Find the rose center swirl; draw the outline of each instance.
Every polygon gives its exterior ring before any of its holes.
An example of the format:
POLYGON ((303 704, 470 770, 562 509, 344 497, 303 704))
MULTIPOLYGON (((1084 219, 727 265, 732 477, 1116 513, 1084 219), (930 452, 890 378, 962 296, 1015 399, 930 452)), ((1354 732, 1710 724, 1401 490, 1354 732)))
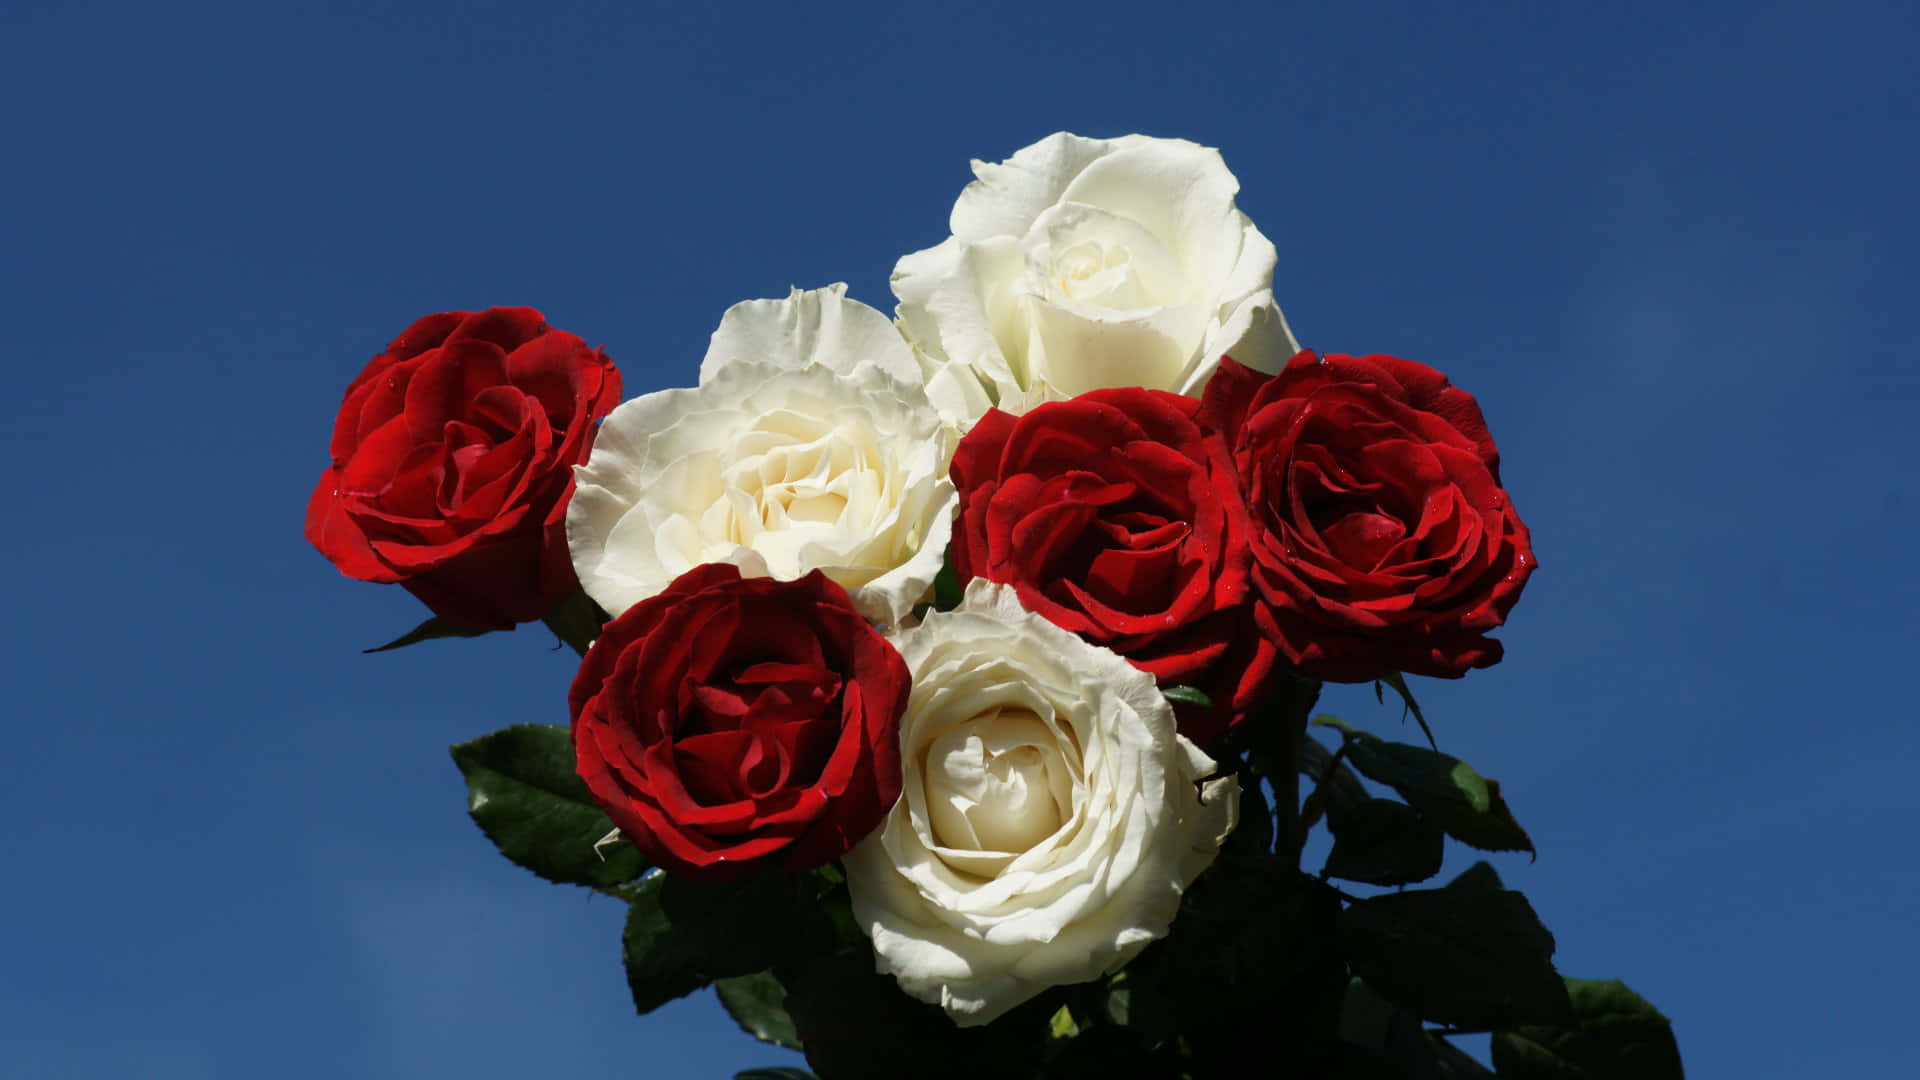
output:
POLYGON ((815 538, 862 531, 885 502, 889 487, 886 455, 872 426, 841 417, 831 419, 781 410, 764 417, 734 439, 724 452, 720 498, 704 514, 702 532, 726 542, 755 548, 774 562, 777 573, 795 573, 799 565, 801 547, 815 538))
POLYGON ((1071 801, 1071 772, 1060 759, 1062 743, 1042 718, 1025 710, 997 709, 974 717, 929 744, 925 768, 930 823, 938 844, 956 849, 1016 853, 1030 849, 1060 828, 1069 816, 1071 801))
POLYGON ((1054 259, 1051 283, 1059 296, 1117 309, 1127 309, 1145 306, 1150 302, 1132 268, 1129 249, 1122 245, 1105 246, 1096 241, 1087 240, 1072 245, 1054 259))

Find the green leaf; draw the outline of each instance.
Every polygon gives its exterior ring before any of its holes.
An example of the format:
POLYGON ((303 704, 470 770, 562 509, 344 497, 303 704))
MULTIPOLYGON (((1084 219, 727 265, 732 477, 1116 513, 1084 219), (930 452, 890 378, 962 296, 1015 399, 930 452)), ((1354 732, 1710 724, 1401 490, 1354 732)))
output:
POLYGON ((701 944, 691 935, 678 931, 662 908, 659 897, 668 879, 664 873, 656 871, 625 892, 631 900, 622 938, 622 957, 636 1011, 643 1015, 706 984, 710 978, 700 972, 701 944))
POLYGON ((1340 914, 1339 943, 1353 972, 1390 1001, 1422 1019, 1477 1030, 1566 1022, 1571 1016, 1567 992, 1551 961, 1555 942, 1521 894, 1504 888, 1483 862, 1446 887, 1402 892, 1355 901, 1340 914))
POLYGON ((1210 710, 1213 706, 1212 697, 1194 686, 1178 685, 1162 689, 1162 695, 1174 704, 1182 704, 1210 710))
POLYGON ((831 1080, 964 1080, 1011 1075, 1007 1063, 1038 1061, 1048 1041, 1049 1020, 1059 1007, 1058 995, 1049 991, 989 1024, 961 1029, 940 1008, 906 996, 892 976, 877 974, 870 942, 853 949, 799 958, 777 973, 789 992, 786 1005, 804 1045, 810 1068, 831 1080))
POLYGON ((957 572, 953 561, 951 548, 949 548, 942 566, 935 579, 934 586, 934 608, 939 611, 949 611, 959 606, 964 596, 964 588, 957 576, 957 572))
POLYGON ((711 979, 752 974, 796 956, 829 949, 835 937, 828 910, 832 903, 820 895, 824 879, 814 874, 787 874, 772 868, 739 881, 703 882, 669 876, 659 895, 659 906, 672 923, 681 945, 689 950, 700 972, 711 979))
POLYGON ((450 748, 452 757, 467 781, 469 814, 505 857, 551 881, 605 887, 633 880, 645 870, 645 861, 633 847, 619 844, 597 852, 594 845, 614 828, 612 823, 598 807, 577 774, 569 729, 548 725, 517 725, 450 748))
POLYGON ((1410 884, 1426 880, 1439 872, 1444 858, 1443 830, 1411 807, 1389 799, 1369 799, 1332 815, 1329 821, 1335 840, 1322 872, 1327 875, 1353 881, 1386 886, 1410 884))
POLYGON ((1484 851, 1525 851, 1532 855, 1536 853, 1530 838, 1513 816, 1501 793, 1499 781, 1483 777, 1489 800, 1488 808, 1484 812, 1462 813, 1457 810, 1446 813, 1442 818, 1442 824, 1446 831, 1468 845, 1484 851))
POLYGON ((1682 1080, 1683 1068, 1669 1019, 1619 980, 1583 980, 1565 979, 1574 1017, 1573 1023, 1561 1026, 1531 1026, 1493 1034, 1492 1059, 1500 1077, 1515 1080, 1682 1080))
POLYGON ((1336 1051, 1328 1074, 1331 1080, 1407 1080, 1420 1075, 1416 1064, 1426 1055, 1425 1034, 1418 1019, 1380 996, 1358 978, 1352 978, 1345 989, 1338 1018, 1336 1051))
POLYGON ((1342 761, 1336 762, 1332 753, 1319 742, 1303 732, 1299 739, 1298 762, 1300 772, 1315 782, 1315 789, 1308 797, 1309 805, 1303 808, 1310 825, 1320 812, 1335 814, 1369 799, 1369 792, 1356 774, 1342 761))
POLYGON ((1080 1029, 1072 1015, 1071 1008, 1067 1005, 1063 1004, 1052 1016, 1049 1023, 1049 1033, 1052 1038, 1059 1039, 1068 1039, 1080 1034, 1080 1029))
POLYGON ((1243 771, 1238 777, 1241 790, 1238 823, 1222 844, 1222 850, 1236 854, 1251 855, 1265 854, 1272 850, 1274 837, 1274 817, 1259 775, 1243 771))
POLYGON ((755 973, 717 980, 713 985, 719 1000, 743 1030, 760 1040, 794 1049, 802 1049, 792 1020, 785 1010, 786 989, 769 970, 755 973))
POLYGON ((408 632, 382 645, 362 650, 365 655, 397 649, 432 639, 479 636, 493 631, 468 628, 436 615, 427 619, 408 632))
MULTIPOLYGON (((1412 714, 1428 740, 1431 748, 1437 750, 1437 744, 1418 703, 1401 673, 1395 672, 1383 677, 1380 681, 1394 688, 1401 698, 1406 711, 1412 714)), ((1380 698, 1378 681, 1376 687, 1376 697, 1380 698)))
POLYGON ((1337 718, 1323 715, 1313 718, 1314 725, 1338 728, 1346 739, 1346 757, 1362 775, 1394 788, 1405 800, 1459 840, 1484 851, 1535 851, 1531 840, 1513 816, 1500 793, 1498 782, 1484 777, 1462 760, 1441 752, 1404 743, 1388 742, 1369 732, 1356 729, 1337 718))
POLYGON ((543 622, 561 641, 569 646, 579 655, 584 656, 593 641, 599 634, 606 619, 604 613, 582 589, 559 600, 545 617, 543 622))
POLYGON ((1444 888, 1469 895, 1478 894, 1488 894, 1504 891, 1505 887, 1497 872, 1490 864, 1484 861, 1478 861, 1471 867, 1454 878, 1444 888))
POLYGON ((845 896, 822 896, 823 877, 817 874, 787 874, 771 870, 731 882, 700 882, 657 873, 618 891, 629 899, 630 907, 623 940, 623 957, 636 1008, 641 1014, 713 981, 754 975, 793 959, 830 949, 834 939, 829 909, 845 896))
POLYGON ((1429 1032, 1427 1038, 1432 1048, 1435 1068, 1433 1075, 1439 1080, 1487 1080, 1496 1076, 1495 1072, 1449 1042, 1444 1038, 1429 1032))
POLYGON ((1347 988, 1339 1020, 1339 1044, 1326 1080, 1485 1080, 1494 1076, 1493 1072, 1441 1038, 1423 1029, 1418 1019, 1379 996, 1360 979, 1352 979, 1347 988))
MULTIPOLYGON (((1275 1075, 1317 1075, 1332 1049, 1333 1031, 1348 973, 1334 946, 1339 904, 1331 889, 1294 869, 1291 856, 1221 854, 1190 890, 1166 938, 1148 947, 1124 969, 1127 1024, 1149 1043, 1184 1044, 1195 1075, 1243 1075, 1249 1032, 1258 1032, 1263 1064, 1275 1075)), ((1136 1075, 1178 1075, 1143 1071, 1136 1075)))

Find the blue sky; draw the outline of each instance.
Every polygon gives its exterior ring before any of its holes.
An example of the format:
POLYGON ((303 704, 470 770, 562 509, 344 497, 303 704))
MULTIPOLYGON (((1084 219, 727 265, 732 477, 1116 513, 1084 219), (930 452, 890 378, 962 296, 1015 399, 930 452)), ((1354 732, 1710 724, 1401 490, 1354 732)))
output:
MULTIPOLYGON (((716 1076, 792 1058, 740 1035, 707 995, 634 1018, 618 964, 619 907, 536 879, 499 859, 468 821, 447 744, 518 721, 562 722, 572 659, 540 629, 362 657, 421 614, 404 591, 344 581, 299 536, 340 390, 371 354, 421 313, 523 303, 611 351, 634 393, 693 382, 707 336, 731 302, 846 280, 854 297, 889 310, 893 260, 940 240, 971 156, 997 160, 1054 130, 1182 136, 1223 149, 1247 211, 1280 250, 1274 290, 1303 343, 1329 351, 1398 353, 1437 366, 1482 399, 1541 561, 1494 669, 1418 687, 1444 746, 1496 777, 1542 854, 1495 861, 1555 930, 1567 974, 1625 978, 1674 1018, 1692 1076, 1900 1075, 1909 1068, 1920 758, 1908 668, 1920 600, 1915 473, 1916 104, 1913 7, 1889 4, 1374 5, 1074 5, 134 4, 10 1, 0 11, 0 348, 16 405, 0 433, 15 499, 0 540, 13 616, 0 626, 12 766, 0 797, 9 880, 0 915, 0 1060, 29 1077, 716 1076)), ((1393 736, 1399 719, 1358 689, 1334 689, 1325 707, 1393 736)))

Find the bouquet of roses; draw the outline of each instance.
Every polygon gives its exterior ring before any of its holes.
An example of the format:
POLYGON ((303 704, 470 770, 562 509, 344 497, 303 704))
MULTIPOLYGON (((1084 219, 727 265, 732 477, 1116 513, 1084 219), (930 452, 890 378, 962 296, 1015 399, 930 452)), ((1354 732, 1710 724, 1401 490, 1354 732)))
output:
POLYGON ((1418 361, 1302 351, 1270 292, 1276 249, 1234 204, 1238 185, 1216 151, 1174 139, 1056 135, 995 164, 976 162, 943 243, 898 261, 894 320, 830 287, 734 305, 720 320, 693 385, 621 401, 621 378, 606 355, 524 307, 429 315, 402 333, 348 388, 305 525, 310 540, 349 577, 404 585, 434 616, 385 648, 543 621, 584 656, 567 698, 572 727, 523 724, 454 747, 476 821, 507 858, 551 880, 594 888, 629 905, 622 955, 640 1012, 709 985, 749 1033, 803 1051, 819 1076, 1225 1076, 1261 1072, 1336 1077, 1494 1075, 1447 1040, 1487 1031, 1500 1077, 1678 1077, 1668 1021, 1619 982, 1562 978, 1550 933, 1484 861, 1435 888, 1446 835, 1482 851, 1533 851, 1495 782, 1432 744, 1392 742, 1311 711, 1323 680, 1391 688, 1419 718, 1406 674, 1453 678, 1501 659, 1500 627, 1536 564, 1526 529, 1501 483, 1499 456, 1476 399, 1418 361), (1324 823, 1333 843, 1317 874, 1299 869, 1308 831, 1324 823))

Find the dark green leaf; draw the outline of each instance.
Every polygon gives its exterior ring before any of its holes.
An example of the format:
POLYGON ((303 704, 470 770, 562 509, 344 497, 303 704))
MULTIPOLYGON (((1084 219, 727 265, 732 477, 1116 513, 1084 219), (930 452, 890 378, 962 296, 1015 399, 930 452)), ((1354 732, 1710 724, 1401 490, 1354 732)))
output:
POLYGON ((1316 1075, 1332 1051, 1333 1033, 1347 974, 1333 943, 1339 903, 1329 889, 1293 868, 1291 856, 1222 854, 1190 890, 1167 938, 1148 947, 1123 970, 1127 1023, 1147 1043, 1185 1044, 1195 1075, 1241 1075, 1251 1032, 1258 1032, 1263 1062, 1276 1075, 1316 1075))
POLYGON ((711 978, 735 977, 760 971, 794 956, 831 948, 834 930, 827 911, 832 901, 819 895, 822 879, 815 875, 788 875, 772 869, 741 880, 715 883, 669 877, 658 896, 661 909, 673 924, 676 936, 690 951, 701 974, 711 978))
POLYGON ((763 1041, 795 1049, 802 1048, 793 1024, 785 1009, 786 990, 769 970, 718 980, 713 984, 719 1000, 744 1031, 763 1041))
POLYGON ((1500 1077, 1515 1080, 1681 1080, 1683 1073, 1679 1052, 1668 1019, 1619 980, 1565 980, 1575 1021, 1563 1026, 1532 1026, 1494 1033, 1491 1056, 1500 1077))
POLYGON ((1470 765, 1451 755, 1413 745, 1387 741, 1328 716, 1319 716, 1312 723, 1339 729, 1346 738, 1346 758, 1365 776, 1394 788, 1405 800, 1459 840, 1484 851, 1535 851, 1530 839, 1514 818, 1501 795, 1497 782, 1481 776, 1470 765))
POLYGON ((622 844, 595 851, 595 844, 614 828, 576 774, 571 736, 566 728, 548 725, 517 725, 450 748, 453 758, 467 781, 470 816, 507 858, 551 881, 604 887, 632 880, 645 869, 645 861, 632 847, 622 844))
POLYGON ((1210 709, 1214 706, 1211 697, 1196 687, 1181 685, 1163 688, 1162 695, 1175 704, 1182 704, 1205 709, 1210 709))
POLYGON ((582 589, 573 593, 559 601, 544 618, 545 625, 563 642, 569 646, 578 654, 584 656, 592 641, 599 635, 606 616, 582 589))
POLYGON ((1471 846, 1484 851, 1524 851, 1534 855, 1535 849, 1530 838, 1514 817, 1501 792, 1499 782, 1491 778, 1483 778, 1488 796, 1488 806, 1485 811, 1464 812, 1456 808, 1442 816, 1443 827, 1452 835, 1471 846))
POLYGON ((622 955, 635 1008, 641 1015, 705 985, 710 979, 700 971, 702 957, 698 941, 675 927, 660 905, 660 894, 668 879, 664 873, 655 872, 627 891, 631 901, 622 939, 622 955))
POLYGON ((713 981, 752 975, 792 959, 827 950, 834 939, 828 908, 845 903, 844 892, 822 895, 823 877, 817 874, 786 874, 770 870, 741 880, 719 883, 699 882, 657 873, 619 892, 631 900, 623 943, 623 956, 636 1007, 641 1014, 713 981))
POLYGON ((1363 979, 1350 978, 1339 1015, 1339 1038, 1342 1042, 1374 1050, 1382 1050, 1397 1042, 1408 1042, 1412 1033, 1422 1030, 1418 1019, 1398 1008, 1367 986, 1363 979))
POLYGON ((1490 864, 1484 861, 1478 861, 1467 870, 1458 875, 1444 887, 1450 890, 1468 895, 1498 893, 1506 889, 1498 874, 1490 864))
POLYGON ((1436 1080, 1484 1080, 1495 1077, 1495 1072, 1443 1038, 1428 1032, 1427 1037, 1433 1052, 1436 1080))
POLYGON ((1222 850, 1237 854, 1250 855, 1266 854, 1272 849, 1274 834, 1274 818, 1259 776, 1243 772, 1239 778, 1241 790, 1238 821, 1233 831, 1224 842, 1222 850))
POLYGON ((1420 1075, 1417 1065, 1428 1049, 1424 1042, 1426 1037, 1418 1019, 1378 995, 1359 978, 1350 979, 1343 996, 1338 1021, 1338 1042, 1329 1076, 1334 1080, 1412 1080, 1420 1075))
POLYGON ((1024 1077, 1040 1076, 1047 1080, 1115 1080, 1127 1077, 1191 1077, 1196 1075, 1191 1058, 1182 1055, 1177 1041, 1150 1045, 1142 1040, 1140 1033, 1119 1022, 1098 1024, 1065 1040, 1057 1040, 1050 1044, 1040 1071, 1017 1072, 1007 1063, 978 1074, 979 1078, 1024 1077))
POLYGON ((940 611, 949 611, 959 606, 964 596, 964 588, 957 576, 957 572, 953 561, 950 547, 946 558, 934 581, 934 608, 940 611))
POLYGON ((764 1067, 746 1070, 735 1074, 734 1080, 819 1080, 814 1074, 802 1069, 791 1067, 764 1067))
POLYGON ((1315 782, 1315 790, 1307 796, 1312 805, 1305 808, 1311 816, 1322 812, 1336 814, 1369 798, 1368 791, 1357 775, 1343 761, 1335 762, 1333 754, 1309 735, 1302 733, 1299 739, 1299 772, 1315 782))
POLYGON ((797 959, 777 973, 788 990, 786 1007, 802 1040, 810 1067, 829 1080, 896 1080, 907 1075, 919 1080, 967 1080, 1020 1074, 1007 1070, 1008 1062, 1038 1061, 1047 1043, 1050 1018, 1061 1005, 1056 993, 1046 993, 985 1026, 958 1028, 939 1007, 916 1000, 903 993, 892 976, 877 974, 870 944, 855 949, 797 959))
POLYGON ((427 619, 408 632, 382 645, 362 650, 367 654, 377 653, 397 649, 424 641, 442 638, 481 636, 492 631, 471 629, 437 616, 427 619))
POLYGON ((1571 1016, 1565 987, 1551 964, 1554 941, 1521 894, 1500 888, 1497 877, 1478 865, 1446 888, 1409 891, 1355 901, 1340 916, 1338 940, 1352 970, 1387 999, 1419 1018, 1476 1030, 1565 1021, 1571 1016))
POLYGON ((1494 1073, 1437 1035, 1423 1029, 1417 1019, 1373 992, 1362 980, 1355 979, 1348 985, 1339 1021, 1339 1042, 1332 1066, 1325 1080, 1488 1080, 1494 1073))
POLYGON ((1370 799, 1339 811, 1329 819, 1335 840, 1323 872, 1334 877, 1377 885, 1404 885, 1426 880, 1439 872, 1445 854, 1442 830, 1408 805, 1385 799, 1370 799))

